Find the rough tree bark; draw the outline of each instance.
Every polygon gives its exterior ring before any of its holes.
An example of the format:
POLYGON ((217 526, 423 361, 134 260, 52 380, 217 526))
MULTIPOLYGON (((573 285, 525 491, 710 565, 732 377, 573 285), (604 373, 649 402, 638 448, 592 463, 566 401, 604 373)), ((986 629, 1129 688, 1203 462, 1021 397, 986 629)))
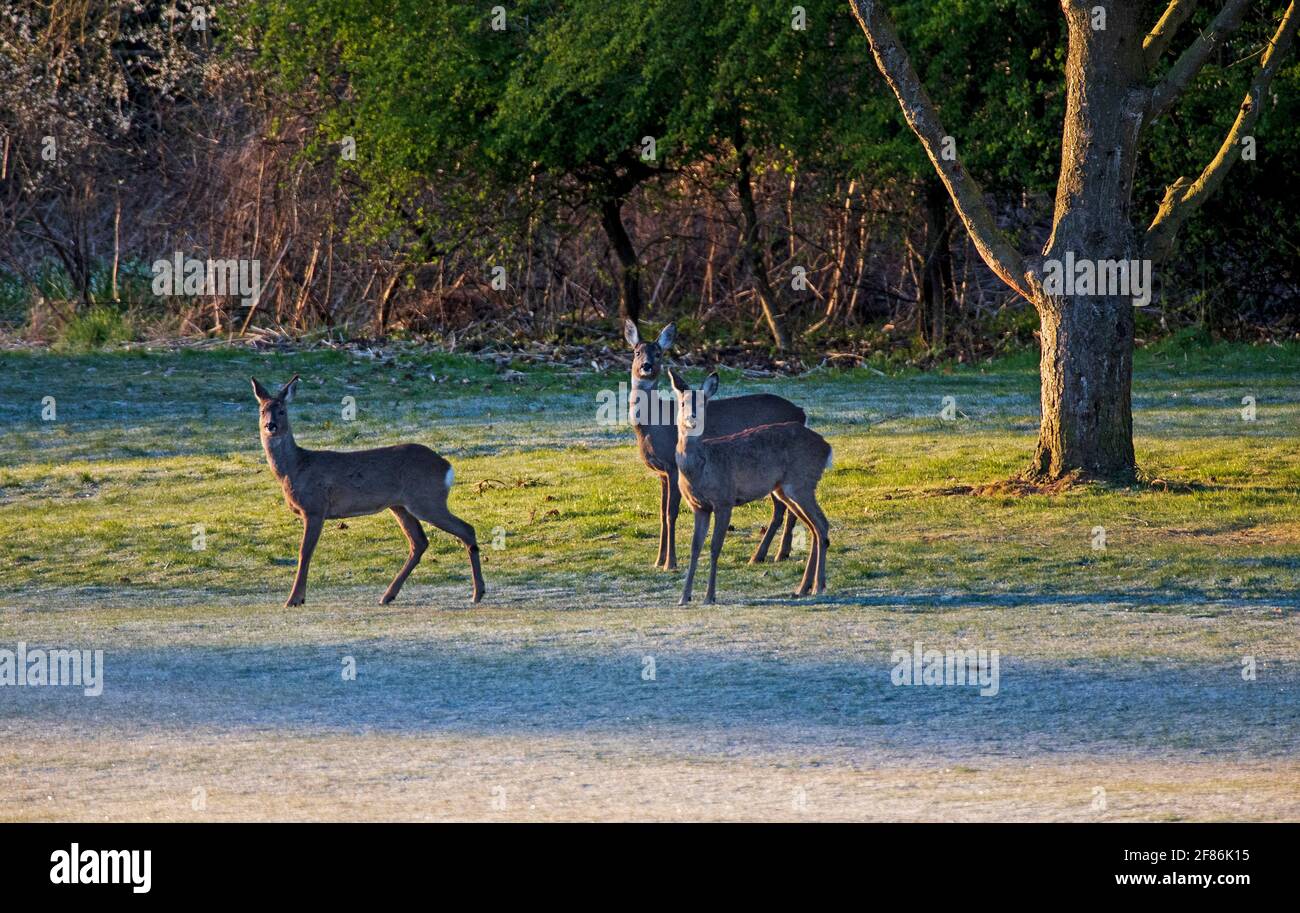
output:
POLYGON ((992 210, 960 159, 940 155, 947 133, 879 1, 850 0, 876 62, 936 170, 981 257, 1008 286, 1034 304, 1041 320, 1041 422, 1036 454, 1025 475, 1036 480, 1057 480, 1074 474, 1128 482, 1137 475, 1132 440, 1131 383, 1134 322, 1131 295, 1072 294, 1044 281, 1068 262, 1158 261, 1170 256, 1178 227, 1220 184, 1236 159, 1238 143, 1258 118, 1260 102, 1297 30, 1296 1, 1291 1, 1260 61, 1235 122, 1215 158, 1194 182, 1181 177, 1170 186, 1153 222, 1143 234, 1136 228, 1131 209, 1138 146, 1144 126, 1176 103, 1207 59, 1239 22, 1248 0, 1227 0, 1208 30, 1198 35, 1157 83, 1148 80, 1178 28, 1190 16, 1195 0, 1173 0, 1148 34, 1139 26, 1140 4, 1132 0, 1113 0, 1101 7, 1092 0, 1059 0, 1068 25, 1067 104, 1052 234, 1041 254, 1024 259, 998 227, 992 210))
MULTIPOLYGON (((1043 253, 1045 261, 1132 261, 1142 254, 1130 215, 1138 143, 1146 102, 1142 31, 1138 24, 1136 3, 1109 3, 1104 28, 1094 27, 1094 4, 1063 2, 1069 36, 1066 67, 1067 98, 1053 228, 1043 253)), ((1134 322, 1132 298, 1123 296, 1045 294, 1037 282, 1034 303, 1041 319, 1040 375, 1042 416, 1037 450, 1028 474, 1034 478, 1057 479, 1073 471, 1127 482, 1137 473, 1132 441, 1131 380, 1134 322)))

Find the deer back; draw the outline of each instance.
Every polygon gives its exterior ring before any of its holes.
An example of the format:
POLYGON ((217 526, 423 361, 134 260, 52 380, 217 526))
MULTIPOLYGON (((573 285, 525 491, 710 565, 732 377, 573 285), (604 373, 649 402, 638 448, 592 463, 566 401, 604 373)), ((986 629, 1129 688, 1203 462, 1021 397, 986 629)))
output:
POLYGON ((731 435, 754 427, 789 422, 806 423, 806 414, 803 409, 788 400, 772 394, 753 394, 741 396, 715 399, 709 402, 707 422, 703 437, 709 439, 731 435))
MULTIPOLYGON (((714 400, 709 403, 708 423, 704 435, 705 439, 729 435, 757 426, 787 422, 806 423, 806 414, 802 408, 783 398, 772 394, 753 394, 714 400)), ((650 468, 668 472, 675 464, 675 450, 677 442, 676 403, 673 398, 664 398, 662 404, 657 404, 663 423, 640 426, 636 426, 639 448, 643 459, 650 468)), ((650 396, 658 397, 657 391, 651 391, 650 396)))
POLYGON ((294 471, 281 477, 287 501, 296 509, 333 518, 362 516, 411 502, 413 495, 436 490, 446 491, 450 484, 450 464, 430 448, 417 444, 402 444, 391 446, 350 452, 299 449, 299 461, 294 471))
POLYGON ((714 438, 705 437, 679 455, 678 466, 684 480, 683 489, 692 505, 744 504, 765 497, 779 486, 815 487, 827 466, 831 451, 830 445, 818 434, 798 421, 765 425, 714 438))

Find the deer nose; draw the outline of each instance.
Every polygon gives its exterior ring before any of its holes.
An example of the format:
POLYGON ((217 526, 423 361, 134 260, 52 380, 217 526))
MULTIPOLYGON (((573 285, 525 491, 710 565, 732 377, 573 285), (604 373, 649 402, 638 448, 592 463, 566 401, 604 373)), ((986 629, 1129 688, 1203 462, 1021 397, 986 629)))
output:
POLYGON ((273 422, 266 422, 265 428, 268 432, 272 434, 276 432, 278 426, 273 422))

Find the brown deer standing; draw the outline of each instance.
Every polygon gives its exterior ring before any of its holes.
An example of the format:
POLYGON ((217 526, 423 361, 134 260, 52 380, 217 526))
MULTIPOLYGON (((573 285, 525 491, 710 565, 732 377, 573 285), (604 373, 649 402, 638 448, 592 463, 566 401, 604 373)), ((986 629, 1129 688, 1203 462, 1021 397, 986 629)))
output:
POLYGON ((709 580, 705 603, 714 604, 717 563, 734 506, 773 494, 808 527, 813 539, 803 577, 795 596, 826 591, 826 552, 829 546, 829 524, 814 495, 823 472, 831 466, 832 448, 822 437, 798 421, 770 424, 722 437, 706 437, 715 404, 710 402, 718 388, 718 374, 710 374, 699 392, 692 390, 674 371, 668 371, 677 397, 678 437, 676 456, 682 493, 694 511, 694 529, 690 560, 680 606, 690 601, 696 567, 712 514, 713 526, 709 580))
POLYGON ((299 378, 297 374, 273 396, 253 377, 252 386, 259 405, 260 438, 271 468, 283 488, 287 504, 303 520, 304 528, 295 583, 285 606, 303 605, 309 564, 325 520, 369 515, 389 508, 393 513, 411 545, 409 557, 382 597, 381 604, 391 603, 429 544, 420 521, 426 521, 461 540, 468 550, 473 579, 472 603, 479 603, 484 591, 477 540, 474 528, 447 510, 447 497, 454 478, 451 465, 431 449, 414 443, 350 452, 303 449, 296 444, 289 423, 286 406, 293 398, 299 378))
MULTIPOLYGON (((675 324, 665 326, 656 341, 642 342, 634 321, 625 320, 625 339, 634 351, 631 373, 631 396, 629 400, 629 417, 635 433, 639 452, 645 465, 660 478, 661 488, 659 552, 654 566, 668 570, 676 570, 675 532, 681 497, 675 456, 678 439, 675 399, 660 400, 656 393, 664 356, 675 339, 675 324)), ((806 422, 806 414, 800 407, 780 397, 769 394, 751 394, 720 400, 712 405, 709 435, 716 436, 731 434, 751 427, 780 422, 806 422)), ((772 496, 773 512, 762 539, 749 563, 760 563, 765 560, 772 539, 785 521, 783 534, 774 561, 788 558, 796 518, 777 497, 772 496)))

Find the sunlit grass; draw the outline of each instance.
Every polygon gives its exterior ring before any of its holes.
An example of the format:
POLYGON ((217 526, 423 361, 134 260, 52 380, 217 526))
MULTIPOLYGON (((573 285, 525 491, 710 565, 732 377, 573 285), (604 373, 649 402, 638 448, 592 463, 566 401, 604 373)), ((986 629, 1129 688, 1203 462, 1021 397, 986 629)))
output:
MULTIPOLYGON (((451 508, 478 527, 489 583, 583 579, 596 590, 658 587, 665 577, 651 568, 657 541, 657 484, 636 458, 629 429, 597 424, 595 391, 616 387, 623 374, 530 369, 523 380, 509 379, 490 363, 446 355, 407 355, 388 362, 332 352, 284 355, 219 350, 65 356, 26 353, 1 355, 0 410, 7 426, 0 442, 0 590, 10 592, 94 587, 278 594, 289 585, 300 531, 258 449, 248 374, 272 383, 302 372, 305 385, 291 412, 300 444, 348 448, 417 439, 453 459, 458 475, 451 508), (57 401, 57 421, 40 421, 41 399, 57 401), (341 418, 342 397, 356 398, 357 420, 341 418)), ((836 464, 818 494, 833 525, 829 583, 837 598, 889 594, 929 599, 1113 594, 1193 612, 1202 600, 1293 600, 1300 578, 1300 460, 1294 442, 1300 408, 1291 382, 1299 360, 1294 349, 1230 347, 1217 354, 1232 370, 1217 370, 1203 354, 1184 360, 1160 351, 1140 357, 1135 392, 1138 454, 1150 485, 1133 488, 1084 487, 1060 495, 944 494, 1010 477, 1027 462, 1033 443, 1037 384, 1030 365, 1014 364, 890 378, 861 370, 747 384, 728 374, 723 393, 773 389, 805 405, 835 448, 836 464), (938 419, 940 399, 953 395, 962 415, 952 423, 938 419), (1257 399, 1256 421, 1241 419, 1241 397, 1257 399)), ((376 599, 404 557, 405 543, 390 516, 329 523, 312 568, 311 588, 374 587, 376 599)), ((745 568, 769 508, 759 503, 737 513, 724 555, 721 594, 736 600, 782 595, 795 586, 801 562, 745 568)), ((448 582, 466 577, 462 551, 440 535, 412 582, 448 582)), ((686 557, 691 519, 684 510, 678 529, 679 554, 686 557)))

